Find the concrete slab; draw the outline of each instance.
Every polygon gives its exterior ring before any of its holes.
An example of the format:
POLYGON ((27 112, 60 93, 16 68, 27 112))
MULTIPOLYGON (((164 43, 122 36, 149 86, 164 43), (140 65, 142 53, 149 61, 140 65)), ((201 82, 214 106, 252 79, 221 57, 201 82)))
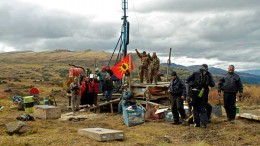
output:
POLYGON ((59 119, 61 116, 61 109, 55 106, 43 105, 40 105, 32 107, 34 108, 34 114, 33 112, 34 117, 42 119, 59 119))
POLYGON ((125 137, 125 135, 123 131, 114 130, 110 129, 98 128, 86 128, 84 129, 79 129, 78 132, 79 135, 86 136, 90 138, 94 139, 98 141, 102 141, 119 140, 123 140, 125 137))

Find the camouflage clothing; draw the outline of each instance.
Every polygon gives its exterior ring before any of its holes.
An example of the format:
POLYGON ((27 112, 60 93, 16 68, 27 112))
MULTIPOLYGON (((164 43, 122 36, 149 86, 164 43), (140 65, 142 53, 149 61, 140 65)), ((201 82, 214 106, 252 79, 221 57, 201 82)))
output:
POLYGON ((160 61, 158 57, 157 57, 155 53, 154 53, 152 57, 148 54, 149 61, 151 62, 150 65, 150 83, 152 83, 154 78, 154 80, 156 81, 154 81, 156 85, 157 83, 157 77, 160 65, 160 61))
POLYGON ((147 82, 148 83, 149 83, 148 70, 148 68, 150 61, 147 55, 146 56, 146 52, 143 52, 142 56, 137 50, 136 48, 137 57, 138 56, 141 60, 141 64, 139 68, 139 71, 140 83, 143 83, 143 77, 145 77, 147 82))
POLYGON ((71 102, 72 106, 72 110, 75 111, 77 108, 77 110, 79 109, 80 99, 80 85, 76 82, 72 82, 70 85, 71 93, 72 97, 71 95, 72 103, 71 102))

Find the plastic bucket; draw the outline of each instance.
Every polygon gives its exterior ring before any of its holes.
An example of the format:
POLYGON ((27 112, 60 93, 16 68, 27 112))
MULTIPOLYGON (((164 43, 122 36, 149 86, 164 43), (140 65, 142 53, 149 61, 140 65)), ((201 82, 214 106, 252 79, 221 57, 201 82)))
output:
POLYGON ((33 108, 34 104, 33 96, 27 96, 23 98, 24 100, 24 104, 25 112, 28 113, 32 113, 33 112, 33 108))

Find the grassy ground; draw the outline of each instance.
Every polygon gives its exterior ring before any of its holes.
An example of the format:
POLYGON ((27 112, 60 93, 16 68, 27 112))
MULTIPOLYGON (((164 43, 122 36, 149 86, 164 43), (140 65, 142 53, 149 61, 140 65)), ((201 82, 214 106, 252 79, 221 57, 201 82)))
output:
MULTIPOLYGON (((260 129, 259 122, 251 121, 243 119, 237 119, 234 125, 228 122, 224 122, 225 117, 213 117, 211 122, 206 129, 196 128, 187 126, 173 125, 163 120, 146 120, 145 124, 132 127, 127 127, 123 122, 122 115, 106 113, 97 114, 82 112, 77 114, 86 116, 87 119, 76 122, 65 120, 44 120, 36 119, 36 121, 26 123, 29 128, 26 134, 9 136, 6 132, 5 124, 16 121, 16 117, 25 112, 11 109, 12 103, 12 98, 14 95, 27 96, 29 89, 33 86, 39 88, 41 99, 49 95, 51 90, 55 90, 55 95, 58 105, 62 110, 62 114, 69 112, 66 108, 67 102, 63 85, 67 75, 64 76, 69 67, 67 63, 78 62, 85 59, 88 53, 93 56, 93 52, 88 52, 81 52, 74 54, 70 52, 61 53, 45 52, 36 55, 20 54, 18 57, 17 54, 1 55, 0 60, 0 105, 5 106, 4 110, 0 111, 0 146, 32 146, 37 145, 60 146, 82 145, 97 146, 101 145, 144 146, 149 146, 193 145, 260 145, 260 129), (83 128, 94 128, 98 127, 125 131, 126 140, 119 141, 98 142, 89 138, 78 135, 77 130, 83 128), (80 60, 65 59, 74 56, 80 60), (11 92, 4 91, 11 88, 11 92)), ((251 111, 260 115, 259 86, 245 86, 245 97, 242 102, 238 103, 241 108, 241 112, 246 111, 251 111)), ((216 91, 212 90, 210 96, 214 97, 217 96, 216 91)), ((102 58, 108 58, 107 54, 103 54, 102 58)))
MULTIPOLYGON (((83 115, 88 118, 84 120, 75 122, 66 120, 45 120, 37 119, 34 121, 25 123, 30 127, 26 134, 9 136, 5 131, 5 124, 9 122, 17 121, 15 118, 25 112, 10 109, 12 103, 6 99, 1 99, 1 104, 5 106, 4 110, 0 112, 0 139, 1 137, 0 145, 51 145, 55 146, 60 145, 92 145, 136 145, 140 146, 145 145, 159 145, 163 146, 172 145, 260 145, 259 139, 260 137, 260 129, 259 122, 252 121, 241 119, 237 119, 233 125, 229 122, 224 122, 225 117, 217 117, 213 116, 212 121, 208 126, 207 129, 197 128, 187 126, 173 125, 163 120, 146 120, 145 124, 140 125, 133 127, 127 127, 123 122, 122 115, 106 113, 99 114, 83 112, 77 113, 79 115, 83 115), (76 130, 84 128, 95 128, 97 127, 112 129, 125 131, 126 139, 122 141, 118 141, 98 142, 89 138, 78 135, 76 130)), ((61 98, 58 98, 58 105, 62 108, 64 108, 65 99, 61 98)), ((254 107, 259 109, 260 107, 254 107)))

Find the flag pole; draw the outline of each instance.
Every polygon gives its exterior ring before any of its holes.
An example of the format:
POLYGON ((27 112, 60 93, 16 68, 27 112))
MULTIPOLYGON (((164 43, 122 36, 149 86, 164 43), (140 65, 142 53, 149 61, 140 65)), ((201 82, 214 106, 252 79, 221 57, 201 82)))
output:
POLYGON ((132 90, 131 86, 132 82, 131 84, 132 78, 132 72, 131 74, 132 70, 132 64, 131 57, 132 53, 129 53, 129 70, 130 76, 129 83, 129 87, 132 94, 132 90), (130 69, 131 67, 131 71, 130 73, 130 69))
POLYGON ((169 70, 170 70, 171 62, 171 52, 172 48, 170 48, 169 53, 169 57, 167 63, 167 71, 166 82, 168 82, 169 70))

